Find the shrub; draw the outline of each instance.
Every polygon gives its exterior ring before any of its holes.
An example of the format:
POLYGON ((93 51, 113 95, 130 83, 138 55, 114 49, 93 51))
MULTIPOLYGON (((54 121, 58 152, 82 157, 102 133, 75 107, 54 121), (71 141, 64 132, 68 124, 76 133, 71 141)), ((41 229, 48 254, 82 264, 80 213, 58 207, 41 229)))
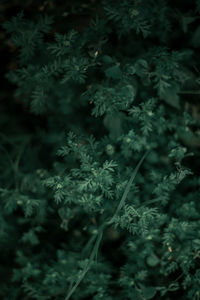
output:
POLYGON ((1 211, 0 215, 1 261, 0 271, 1 283, 0 295, 2 300, 20 300, 117 299, 121 300, 172 299, 200 299, 200 266, 199 171, 200 123, 199 104, 200 84, 199 47, 200 29, 199 24, 200 2, 195 0, 186 2, 165 0, 154 1, 136 0, 113 1, 109 0, 95 1, 90 0, 65 4, 54 1, 27 3, 16 1, 11 4, 2 4, 4 12, 2 37, 5 43, 3 53, 10 52, 4 64, 6 80, 2 90, 0 148, 0 199, 1 211), (13 17, 12 5, 16 13, 13 17))

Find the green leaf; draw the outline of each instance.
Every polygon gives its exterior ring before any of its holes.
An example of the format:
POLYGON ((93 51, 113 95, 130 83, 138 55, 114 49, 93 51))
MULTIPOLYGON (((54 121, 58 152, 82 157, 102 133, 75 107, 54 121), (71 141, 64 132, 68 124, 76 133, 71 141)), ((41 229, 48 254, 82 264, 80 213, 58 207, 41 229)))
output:
POLYGON ((108 78, 116 79, 120 79, 121 77, 121 71, 119 65, 115 65, 111 67, 110 67, 105 70, 105 73, 108 78))
POLYGON ((103 63, 108 64, 112 64, 114 62, 112 57, 108 56, 109 55, 104 55, 102 58, 103 63))
POLYGON ((138 59, 140 60, 137 60, 134 66, 134 68, 136 72, 137 75, 142 78, 146 77, 146 75, 148 71, 149 66, 148 65, 147 61, 143 59, 138 59))
POLYGON ((160 95, 163 100, 167 103, 173 107, 180 109, 180 102, 179 104, 180 99, 179 94, 178 96, 179 88, 178 86, 168 86, 168 83, 167 86, 165 81, 165 83, 162 81, 161 85, 162 84, 164 83, 165 84, 161 87, 160 91, 160 95))
POLYGON ((145 298, 146 299, 151 299, 155 296, 156 292, 156 289, 153 287, 146 287, 148 288, 143 287, 142 290, 143 295, 145 298))
POLYGON ((154 267, 158 265, 160 260, 159 259, 155 254, 153 254, 147 257, 147 264, 152 267, 154 267))

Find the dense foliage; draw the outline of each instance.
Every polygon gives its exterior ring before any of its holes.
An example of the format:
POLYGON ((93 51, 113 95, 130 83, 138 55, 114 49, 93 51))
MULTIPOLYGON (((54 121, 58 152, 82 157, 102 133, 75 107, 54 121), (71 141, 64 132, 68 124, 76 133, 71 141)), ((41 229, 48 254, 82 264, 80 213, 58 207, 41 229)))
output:
POLYGON ((6 53, 4 85, 1 90, 0 119, 0 300, 62 300, 75 299, 134 300, 161 299, 200 300, 200 202, 199 152, 200 142, 200 56, 200 1, 140 0, 108 0, 92 1, 26 1, 2 2, 0 9, 4 11, 1 39, 5 42, 1 53, 6 53))

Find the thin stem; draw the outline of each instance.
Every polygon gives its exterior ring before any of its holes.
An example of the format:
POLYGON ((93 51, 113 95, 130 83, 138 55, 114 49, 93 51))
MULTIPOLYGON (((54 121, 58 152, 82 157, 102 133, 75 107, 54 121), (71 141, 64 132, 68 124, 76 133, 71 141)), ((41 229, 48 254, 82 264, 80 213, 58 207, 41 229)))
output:
MULTIPOLYGON (((94 244, 93 248, 88 261, 80 276, 76 281, 74 286, 72 282, 72 286, 67 295, 65 299, 65 300, 69 300, 72 295, 83 279, 90 268, 94 260, 98 253, 99 248, 102 238, 104 230, 107 226, 112 224, 116 216, 119 212, 120 210, 123 206, 127 197, 129 191, 138 171, 144 160, 149 152, 148 150, 143 156, 139 162, 134 170, 128 183, 126 187, 116 211, 110 221, 105 222, 100 226, 99 231, 96 237, 96 240, 94 244)), ((94 242, 95 238, 93 236, 86 246, 86 248, 92 244, 94 242)))
POLYGON ((138 171, 144 160, 149 152, 150 151, 147 151, 140 160, 133 172, 131 177, 126 187, 119 204, 117 208, 115 213, 111 219, 108 223, 109 224, 113 223, 113 222, 115 218, 116 217, 123 206, 124 204, 131 187, 132 184, 135 178, 137 173, 138 173, 138 171))
POLYGON ((194 94, 199 95, 200 94, 200 90, 193 90, 189 91, 181 91, 177 93, 180 94, 193 94, 196 95, 194 94))
POLYGON ((97 238, 94 247, 92 251, 89 259, 88 262, 83 270, 81 275, 78 279, 74 285, 70 290, 68 294, 65 299, 65 300, 69 300, 72 295, 75 291, 78 286, 85 276, 87 272, 88 272, 94 259, 97 254, 100 244, 103 234, 103 232, 104 228, 103 227, 97 236, 97 238))

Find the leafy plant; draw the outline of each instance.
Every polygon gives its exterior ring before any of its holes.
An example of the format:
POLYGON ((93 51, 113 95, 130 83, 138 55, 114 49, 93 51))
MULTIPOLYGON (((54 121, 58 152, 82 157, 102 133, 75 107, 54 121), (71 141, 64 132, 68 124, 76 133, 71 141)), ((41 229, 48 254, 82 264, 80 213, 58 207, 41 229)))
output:
POLYGON ((1 281, 0 296, 2 300, 38 300, 101 299, 110 300, 180 299, 197 300, 200 296, 200 238, 199 199, 200 185, 198 156, 200 143, 199 84, 199 2, 126 0, 120 1, 78 1, 59 4, 54 1, 26 3, 16 0, 17 5, 9 3, 1 5, 4 12, 2 38, 5 42, 1 52, 9 58, 3 62, 5 77, 1 92, 0 145, 0 237, 1 241, 0 272, 1 281), (12 6, 17 15, 10 13, 12 6))

